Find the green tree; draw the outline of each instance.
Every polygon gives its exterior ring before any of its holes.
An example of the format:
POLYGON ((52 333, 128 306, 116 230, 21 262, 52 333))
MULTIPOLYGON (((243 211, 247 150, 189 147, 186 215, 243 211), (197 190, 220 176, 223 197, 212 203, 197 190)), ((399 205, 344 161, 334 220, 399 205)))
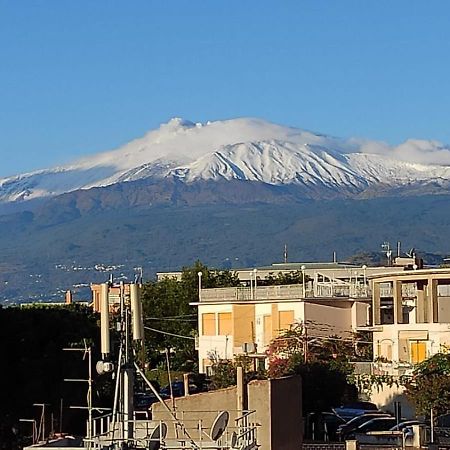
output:
POLYGON ((323 339, 307 339, 304 328, 300 323, 298 325, 284 332, 272 341, 268 350, 269 361, 268 376, 272 378, 296 374, 302 376, 303 396, 303 410, 304 414, 311 412, 320 412, 349 401, 355 400, 357 396, 356 388, 348 381, 348 377, 352 374, 353 370, 350 360, 355 351, 352 341, 341 339, 337 336, 323 339))
POLYGON ((427 359, 418 365, 415 369, 411 378, 406 384, 406 394, 415 406, 417 413, 428 416, 432 408, 436 415, 442 414, 448 412, 450 403, 450 354, 446 353, 438 353, 427 359))
POLYGON ((299 284, 303 284, 303 279, 306 283, 311 279, 307 274, 303 275, 302 271, 296 269, 296 271, 285 273, 280 272, 274 276, 274 273, 270 273, 266 278, 262 279, 258 279, 258 285, 263 286, 282 285, 299 284))
POLYGON ((235 274, 227 270, 222 271, 211 270, 199 261, 188 267, 183 267, 180 281, 175 278, 165 278, 161 280, 145 283, 143 291, 143 301, 144 317, 147 330, 146 346, 149 352, 152 367, 163 364, 165 356, 160 354, 167 349, 175 350, 172 359, 172 368, 175 370, 192 371, 196 370, 197 357, 195 352, 194 339, 197 332, 197 307, 190 305, 199 301, 199 273, 201 273, 201 280, 202 288, 209 288, 235 286, 239 285, 239 280, 235 274))

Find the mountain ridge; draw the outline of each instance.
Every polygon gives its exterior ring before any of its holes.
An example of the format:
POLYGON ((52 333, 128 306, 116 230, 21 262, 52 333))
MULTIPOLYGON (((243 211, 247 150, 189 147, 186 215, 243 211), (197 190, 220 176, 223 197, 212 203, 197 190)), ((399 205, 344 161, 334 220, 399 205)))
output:
POLYGON ((428 192, 427 184, 436 182, 446 188, 450 182, 450 166, 406 161, 394 158, 399 152, 405 152, 405 146, 409 145, 417 154, 418 148, 423 150, 419 159, 427 155, 432 159, 439 154, 443 161, 450 150, 441 144, 433 141, 408 141, 395 148, 389 148, 380 142, 349 139, 345 140, 290 127, 285 127, 262 120, 241 118, 203 124, 175 119, 117 149, 83 158, 71 164, 0 179, 0 204, 17 203, 58 196, 66 193, 145 179, 159 180, 177 178, 184 183, 195 183, 200 180, 237 179, 275 185, 285 185, 296 184, 304 187, 306 197, 311 189, 315 192, 315 198, 321 198, 320 187, 323 187, 323 198, 329 198, 329 190, 336 190, 336 195, 358 196, 369 188, 374 194, 379 191, 376 185, 391 186, 393 190, 412 183, 424 185, 424 192, 428 192))

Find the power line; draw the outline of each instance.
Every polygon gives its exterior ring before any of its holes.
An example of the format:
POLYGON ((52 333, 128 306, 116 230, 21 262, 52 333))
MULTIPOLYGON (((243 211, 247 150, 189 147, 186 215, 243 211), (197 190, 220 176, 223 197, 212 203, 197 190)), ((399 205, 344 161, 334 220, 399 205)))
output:
POLYGON ((155 329, 150 327, 144 326, 145 329, 162 334, 180 338, 192 340, 195 340, 195 337, 189 336, 178 335, 178 334, 167 332, 160 330, 155 329))
POLYGON ((197 322, 197 320, 196 318, 188 319, 184 319, 181 317, 188 317, 186 316, 180 316, 180 318, 170 317, 148 317, 144 320, 152 320, 171 321, 176 321, 181 322, 179 321, 186 322, 197 322))

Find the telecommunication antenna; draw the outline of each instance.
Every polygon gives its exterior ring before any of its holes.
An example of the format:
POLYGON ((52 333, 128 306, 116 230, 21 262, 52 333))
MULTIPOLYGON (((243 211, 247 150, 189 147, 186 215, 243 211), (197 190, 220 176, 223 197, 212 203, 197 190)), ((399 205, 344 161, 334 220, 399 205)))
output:
POLYGON ((386 255, 388 263, 388 267, 392 265, 392 250, 389 242, 385 241, 381 246, 381 247, 383 251, 386 255))
POLYGON ((134 358, 132 341, 136 342, 144 340, 144 332, 140 285, 134 283, 128 284, 128 292, 123 282, 118 286, 114 286, 109 283, 105 283, 101 285, 100 311, 101 315, 101 348, 102 360, 97 363, 96 367, 99 374, 111 372, 115 370, 114 364, 110 361, 110 305, 109 298, 110 288, 119 289, 119 317, 116 323, 116 329, 119 333, 120 342, 116 376, 116 382, 114 398, 112 423, 114 430, 115 423, 123 423, 123 438, 130 441, 133 437, 134 395, 134 358))

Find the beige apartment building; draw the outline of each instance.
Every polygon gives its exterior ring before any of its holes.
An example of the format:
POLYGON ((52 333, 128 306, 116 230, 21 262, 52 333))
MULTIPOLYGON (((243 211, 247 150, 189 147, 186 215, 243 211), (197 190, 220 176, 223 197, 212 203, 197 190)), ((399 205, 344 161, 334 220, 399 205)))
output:
POLYGON ((399 365, 411 366, 424 360, 450 345, 450 269, 426 269, 399 271, 395 273, 371 275, 370 279, 372 295, 372 325, 369 329, 373 331, 374 353, 375 360, 390 362, 399 365))
MULTIPOLYGON (((197 346, 199 353, 199 372, 207 372, 212 363, 212 358, 225 359, 233 359, 236 355, 247 354, 261 360, 265 360, 266 356, 265 352, 270 342, 281 333, 297 323, 306 327, 309 339, 333 336, 350 337, 359 328, 368 326, 372 320, 370 314, 371 292, 367 277, 383 272, 398 271, 398 268, 373 268, 327 264, 302 265, 301 271, 304 275, 305 284, 261 286, 256 283, 253 270, 247 271, 250 284, 228 288, 200 289, 198 302, 194 303, 198 308, 198 321, 199 333, 197 346)), ((246 272, 240 271, 240 280, 244 278, 246 272)))

